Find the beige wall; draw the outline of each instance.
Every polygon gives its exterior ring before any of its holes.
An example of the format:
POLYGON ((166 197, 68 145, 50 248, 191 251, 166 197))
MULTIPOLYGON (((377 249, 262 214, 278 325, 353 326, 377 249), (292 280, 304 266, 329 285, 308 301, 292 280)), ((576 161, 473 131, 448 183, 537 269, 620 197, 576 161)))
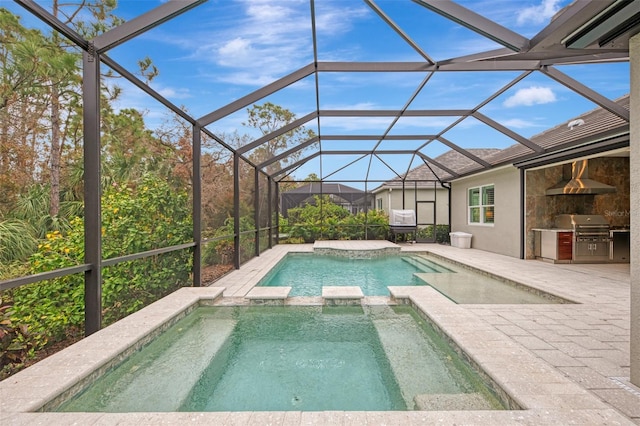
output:
MULTIPOLYGON (((378 199, 382 200, 382 209, 388 213, 392 209, 415 209, 416 203, 416 191, 413 189, 405 188, 404 203, 404 208, 403 205, 402 188, 394 188, 390 191, 385 189, 375 193, 374 208, 378 208, 378 199)), ((448 224, 448 211, 449 207, 448 190, 441 188, 436 189, 417 189, 417 201, 436 201, 436 224, 448 224)), ((421 217, 422 205, 418 209, 418 222, 423 223, 428 222, 424 216, 421 217)))
POLYGON ((507 167, 457 180, 452 183, 452 195, 451 230, 466 232, 472 234, 471 247, 514 257, 520 257, 520 243, 521 239, 520 230, 520 181, 519 170, 514 167, 507 167), (493 184, 495 189, 495 225, 469 225, 467 211, 467 193, 469 188, 493 184))

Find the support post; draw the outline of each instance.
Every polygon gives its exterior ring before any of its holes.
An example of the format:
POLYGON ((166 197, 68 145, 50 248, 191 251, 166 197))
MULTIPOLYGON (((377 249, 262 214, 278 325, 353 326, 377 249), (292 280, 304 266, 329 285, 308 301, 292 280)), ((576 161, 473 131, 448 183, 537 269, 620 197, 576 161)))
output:
POLYGON ((101 247, 102 237, 101 214, 100 143, 100 64, 99 55, 91 48, 83 53, 83 118, 84 134, 83 139, 84 161, 84 199, 85 203, 84 228, 85 263, 90 264, 90 269, 85 272, 84 282, 85 324, 85 337, 100 330, 102 306, 101 295, 101 247))
POLYGON ((364 223, 364 228, 365 226, 364 233, 364 237, 365 241, 368 240, 368 213, 369 209, 368 202, 369 198, 368 197, 368 190, 367 181, 365 181, 364 194, 365 201, 364 202, 364 216, 365 214, 364 223))
POLYGON ((527 234, 526 227, 525 219, 526 203, 526 186, 525 182, 526 176, 526 172, 524 168, 519 169, 520 191, 520 198, 519 202, 520 206, 520 259, 526 259, 526 250, 525 243, 527 234))
POLYGON ((201 129, 199 125, 195 124, 192 129, 192 165, 193 169, 192 174, 192 198, 193 236, 195 245, 193 252, 193 286, 198 287, 202 285, 202 262, 202 211, 201 207, 202 201, 202 185, 201 162, 201 129))
POLYGON ((279 183, 276 182, 275 187, 275 191, 276 207, 275 211, 276 225, 275 224, 276 230, 276 239, 275 237, 276 244, 279 244, 279 225, 280 207, 281 205, 280 200, 280 196, 279 183))
POLYGON ((233 168, 234 190, 234 265, 235 269, 240 269, 240 195, 239 172, 239 165, 240 159, 238 154, 234 152, 233 157, 233 168))
POLYGON ((254 167, 254 225, 255 229, 254 246, 254 252, 255 256, 260 256, 260 199, 259 176, 259 171, 257 167, 254 167))
POLYGON ((640 34, 636 34, 629 41, 630 71, 630 210, 631 214, 630 279, 630 381, 635 385, 640 387, 640 34))
POLYGON ((320 192, 319 190, 320 196, 320 231, 320 239, 324 238, 325 233, 326 229, 326 219, 324 215, 324 203, 323 182, 321 181, 319 182, 320 186, 320 192))
POLYGON ((268 214, 267 218, 268 236, 268 247, 271 248, 273 247, 273 231, 272 227, 273 223, 273 189, 272 187, 273 183, 272 179, 269 175, 267 178, 267 198, 268 196, 267 208, 268 214))

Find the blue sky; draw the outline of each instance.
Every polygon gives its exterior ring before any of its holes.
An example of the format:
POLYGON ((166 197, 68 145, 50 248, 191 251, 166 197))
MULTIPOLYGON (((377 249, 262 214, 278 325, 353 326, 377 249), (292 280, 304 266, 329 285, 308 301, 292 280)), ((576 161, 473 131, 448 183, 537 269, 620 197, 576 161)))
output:
MULTIPOLYGON (((309 0, 210 0, 204 4, 110 51, 108 55, 130 70, 135 70, 138 59, 149 55, 161 73, 150 85, 176 105, 184 105, 192 116, 198 118, 258 89, 263 86, 313 62, 309 0)), ((319 61, 422 61, 422 57, 388 26, 363 0, 315 0, 319 61)), ((321 109, 402 109, 426 75, 417 73, 326 73, 319 76, 320 98, 316 99, 315 77, 306 78, 264 99, 288 109, 300 117, 314 111, 318 102, 321 109)), ((529 137, 593 109, 596 105, 541 74, 535 72, 479 111, 524 136, 529 137)), ((375 0, 376 4, 425 52, 436 61, 498 48, 497 44, 438 15, 409 0, 375 0)), ((469 109, 477 106, 492 93, 516 77, 520 72, 456 73, 435 73, 409 109, 469 109)), ((550 21, 551 17, 571 0, 458 0, 460 4, 530 39, 550 21)), ((557 68, 612 100, 629 92, 629 68, 627 63, 581 66, 562 66, 557 68)), ((470 117, 443 136, 464 148, 509 146, 515 142, 470 117)), ((322 134, 383 134, 391 123, 392 117, 370 118, 322 118, 322 134)), ((149 127, 156 126, 168 117, 166 109, 121 80, 116 82, 124 91, 118 105, 144 110, 149 127)), ((453 117, 401 118, 389 134, 437 134, 454 121, 453 117)), ((313 160, 295 174, 302 179, 311 171, 326 176, 356 158, 347 155, 327 160, 313 160)), ((252 133, 240 123, 247 118, 244 109, 208 126, 215 134, 252 133)), ((161 0, 119 0, 116 14, 128 20, 161 4, 161 0)), ((17 5, 1 0, 2 4, 24 17, 24 24, 42 26, 17 5)), ((371 168, 377 179, 388 179, 396 176, 387 166, 377 163, 371 168)), ((449 148, 435 141, 423 151, 434 158, 449 148)), ((364 177, 362 169, 335 173, 334 178, 357 179, 364 177)), ((399 170, 406 168, 406 159, 388 159, 388 164, 399 170)), ((349 142, 349 149, 370 148, 375 142, 349 142)), ((322 149, 344 149, 346 142, 325 142, 322 149)), ((402 148, 415 148, 420 142, 406 141, 402 148)), ((316 121, 311 121, 308 126, 317 132, 316 121)), ((380 147, 394 148, 390 142, 384 142, 380 147)))

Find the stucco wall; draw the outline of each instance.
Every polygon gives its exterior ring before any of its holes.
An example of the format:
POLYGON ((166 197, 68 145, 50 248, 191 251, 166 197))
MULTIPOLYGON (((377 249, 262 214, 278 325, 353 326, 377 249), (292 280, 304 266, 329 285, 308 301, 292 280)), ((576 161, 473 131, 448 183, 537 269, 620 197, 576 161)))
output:
POLYGON ((452 182, 452 212, 451 227, 452 231, 460 231, 473 234, 470 247, 515 257, 520 257, 520 178, 518 169, 514 167, 507 167, 465 178, 452 182), (467 210, 467 194, 468 188, 493 184, 495 189, 495 224, 491 225, 468 225, 467 210))

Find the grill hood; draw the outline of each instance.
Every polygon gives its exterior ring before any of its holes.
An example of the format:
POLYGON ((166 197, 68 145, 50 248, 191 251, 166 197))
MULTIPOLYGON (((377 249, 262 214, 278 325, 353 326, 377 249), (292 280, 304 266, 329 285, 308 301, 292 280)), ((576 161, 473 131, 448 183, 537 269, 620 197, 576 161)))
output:
POLYGON ((598 194, 611 193, 616 191, 615 187, 588 178, 588 160, 581 160, 568 164, 564 164, 563 175, 564 179, 555 185, 546 190, 546 195, 584 194, 598 194))

